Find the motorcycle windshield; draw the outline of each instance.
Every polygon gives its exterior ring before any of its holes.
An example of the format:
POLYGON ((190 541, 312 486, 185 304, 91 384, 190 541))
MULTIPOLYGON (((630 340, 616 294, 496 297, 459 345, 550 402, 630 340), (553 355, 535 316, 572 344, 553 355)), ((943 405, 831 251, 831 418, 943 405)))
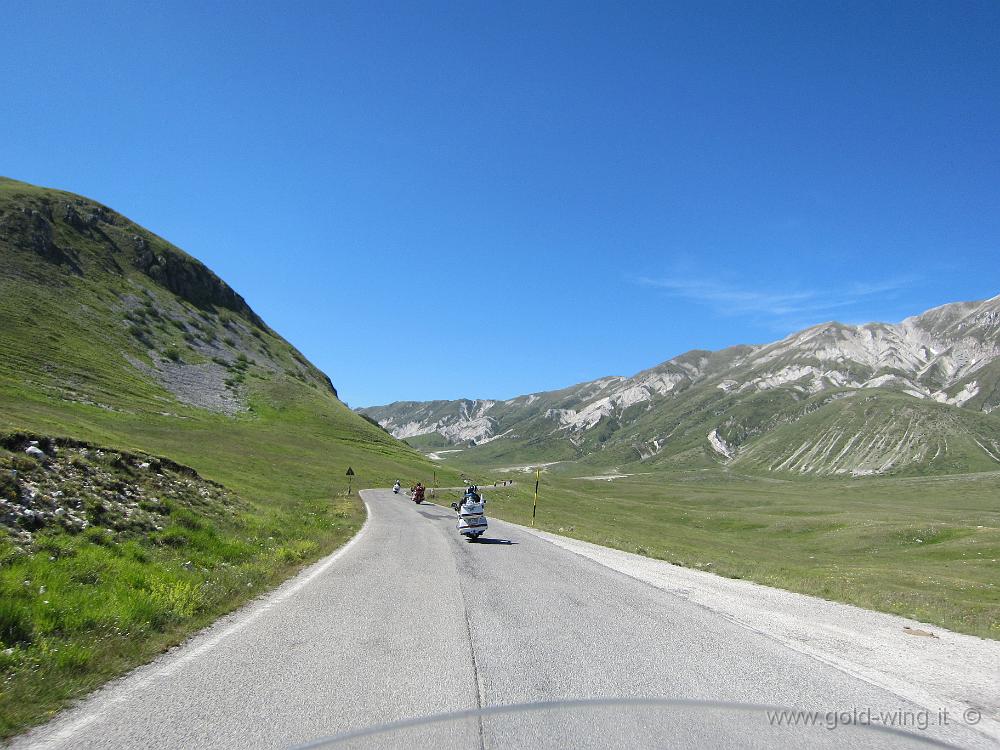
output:
POLYGON ((358 749, 430 747, 447 749, 477 747, 521 749, 626 747, 631 748, 808 748, 818 750, 852 747, 900 749, 955 746, 936 737, 928 726, 901 715, 899 725, 889 725, 884 717, 858 712, 813 710, 702 701, 639 699, 635 700, 586 700, 506 706, 422 718, 361 730, 311 742, 300 748, 358 749))

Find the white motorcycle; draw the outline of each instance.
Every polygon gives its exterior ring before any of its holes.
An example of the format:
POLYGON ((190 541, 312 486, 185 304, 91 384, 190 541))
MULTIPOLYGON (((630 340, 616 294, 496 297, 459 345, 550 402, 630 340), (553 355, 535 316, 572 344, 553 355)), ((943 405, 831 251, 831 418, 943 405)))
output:
POLYGON ((468 489, 460 502, 454 502, 450 506, 459 513, 457 527, 460 534, 466 537, 472 542, 479 538, 488 529, 488 523, 485 514, 485 506, 486 502, 479 493, 477 488, 473 486, 468 489))
POLYGON ((394 483, 392 490, 394 494, 399 494, 401 487, 401 486, 398 480, 394 483))

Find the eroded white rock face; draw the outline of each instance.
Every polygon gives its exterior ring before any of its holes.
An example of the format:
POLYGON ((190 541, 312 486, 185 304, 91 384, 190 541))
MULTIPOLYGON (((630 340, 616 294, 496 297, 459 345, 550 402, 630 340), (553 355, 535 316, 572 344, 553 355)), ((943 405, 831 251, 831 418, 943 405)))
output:
POLYGON ((968 383, 957 393, 953 396, 948 397, 946 393, 940 391, 932 394, 932 397, 939 402, 951 404, 957 406, 962 406, 974 397, 979 394, 979 387, 977 382, 974 380, 968 383))
POLYGON ((651 398, 650 391, 645 387, 641 385, 632 385, 618 392, 612 397, 612 401, 618 408, 623 410, 635 404, 647 401, 651 398))
POLYGON ((476 400, 471 402, 461 402, 457 414, 449 415, 439 418, 428 417, 399 422, 391 418, 380 420, 379 424, 397 438, 404 439, 437 432, 452 442, 474 442, 478 443, 493 437, 495 420, 486 414, 498 403, 491 400, 476 400))
POLYGON ((659 395, 663 395, 673 391, 678 384, 684 380, 687 376, 671 373, 656 373, 643 376, 638 376, 636 379, 637 384, 648 392, 659 395))
POLYGON ((605 397, 593 402, 578 412, 570 412, 571 416, 567 415, 566 427, 579 430, 585 430, 594 426, 604 417, 614 412, 614 407, 610 397, 605 397))
POLYGON ((392 420, 385 420, 379 423, 384 428, 390 431, 393 436, 399 439, 405 439, 411 437, 435 432, 437 428, 437 422, 426 423, 411 421, 402 425, 397 425, 393 424, 392 420))
POLYGON ((740 385, 738 390, 743 391, 754 389, 763 391, 804 380, 808 378, 811 380, 818 376, 822 376, 822 372, 815 367, 799 365, 790 365, 768 374, 759 376, 740 385))
POLYGON ((462 419, 450 425, 439 426, 436 431, 451 442, 473 442, 477 443, 485 441, 493 435, 493 421, 489 418, 484 416, 462 419))
POLYGON ((708 435, 708 440, 713 449, 720 455, 727 459, 731 459, 734 455, 734 451, 722 437, 718 435, 717 429, 713 429, 708 435))

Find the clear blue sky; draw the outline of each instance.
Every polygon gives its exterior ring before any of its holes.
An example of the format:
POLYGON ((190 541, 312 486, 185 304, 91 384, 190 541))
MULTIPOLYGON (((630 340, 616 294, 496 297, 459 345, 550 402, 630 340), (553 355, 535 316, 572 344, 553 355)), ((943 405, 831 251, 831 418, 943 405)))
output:
POLYGON ((609 374, 631 374, 689 349, 768 341, 821 320, 896 320, 943 302, 1000 294, 1000 2, 491 3, 54 3, 8 3, 0 33, 0 175, 74 191, 103 201, 200 258, 238 290, 267 321, 328 373, 351 406, 407 399, 514 396, 609 374))

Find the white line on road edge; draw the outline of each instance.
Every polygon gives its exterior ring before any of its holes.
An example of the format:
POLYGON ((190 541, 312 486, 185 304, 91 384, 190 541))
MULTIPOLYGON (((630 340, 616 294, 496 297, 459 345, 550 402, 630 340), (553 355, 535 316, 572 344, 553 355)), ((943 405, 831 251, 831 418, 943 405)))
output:
MULTIPOLYGON (((258 619, 266 612, 295 595, 326 571, 353 547, 363 536, 370 526, 371 509, 366 499, 361 496, 366 512, 366 518, 361 528, 349 541, 329 556, 302 571, 290 580, 280 584, 277 588, 223 618, 237 619, 214 635, 209 635, 210 631, 219 626, 219 621, 191 637, 186 644, 179 645, 145 666, 151 670, 158 661, 166 662, 160 667, 137 679, 135 674, 127 674, 119 679, 119 684, 99 690, 115 691, 102 700, 97 693, 89 700, 96 700, 99 706, 54 732, 50 737, 32 743, 30 734, 25 736, 26 747, 39 748, 57 747, 103 716, 109 707, 123 702, 158 678, 168 677, 193 660, 199 658, 230 636, 240 631, 258 619), (189 645, 202 636, 208 637, 205 641, 195 646, 189 645), (135 684, 126 684, 133 680, 135 684)), ((35 731, 44 731, 44 726, 35 731)))

